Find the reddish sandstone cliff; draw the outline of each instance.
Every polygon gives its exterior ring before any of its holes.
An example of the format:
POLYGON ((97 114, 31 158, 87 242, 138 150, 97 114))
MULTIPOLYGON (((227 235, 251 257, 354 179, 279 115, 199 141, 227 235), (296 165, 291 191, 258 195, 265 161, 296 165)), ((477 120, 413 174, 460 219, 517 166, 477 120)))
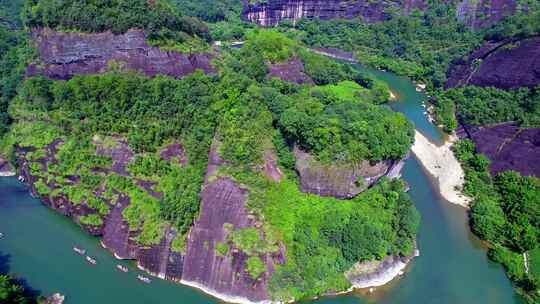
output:
POLYGON ((92 34, 82 33, 64 33, 45 28, 33 30, 32 37, 39 51, 39 61, 28 66, 27 75, 44 75, 53 79, 68 79, 76 75, 96 74, 106 72, 115 64, 124 68, 141 72, 150 77, 161 74, 179 78, 194 72, 198 69, 208 73, 213 71, 210 61, 212 57, 209 53, 201 54, 184 54, 172 51, 163 51, 156 47, 149 46, 146 40, 146 34, 143 30, 132 29, 124 34, 116 35, 110 32, 92 34))

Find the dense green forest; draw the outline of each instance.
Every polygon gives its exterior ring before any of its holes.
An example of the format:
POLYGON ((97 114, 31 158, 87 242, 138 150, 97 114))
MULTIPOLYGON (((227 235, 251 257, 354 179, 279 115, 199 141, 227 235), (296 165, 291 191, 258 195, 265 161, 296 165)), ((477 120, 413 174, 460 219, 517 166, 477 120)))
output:
POLYGON ((16 89, 22 80, 27 65, 34 55, 34 51, 31 47, 26 33, 19 28, 18 16, 19 10, 22 5, 22 1, 14 1, 7 5, 0 1, 0 15, 3 21, 0 25, 0 137, 6 132, 11 120, 7 112, 8 105, 16 94, 16 89))
POLYGON ((243 6, 242 0, 223 0, 219 1, 211 0, 200 0, 196 1, 192 0, 173 0, 174 3, 178 8, 182 14, 200 18, 201 19, 208 22, 232 21, 240 16, 243 6))
POLYGON ((520 126, 528 128, 536 127, 540 127, 540 87, 531 90, 525 87, 515 90, 507 91, 490 87, 484 88, 472 86, 451 89, 440 93, 437 97, 437 103, 436 112, 439 122, 444 125, 449 132, 453 130, 457 127, 456 114, 462 123, 469 125, 487 125, 497 123, 512 121, 518 122, 520 126))
POLYGON ((510 278, 514 281, 524 295, 533 303, 540 299, 540 277, 537 272, 526 273, 523 254, 527 254, 531 263, 538 263, 537 257, 538 245, 540 241, 540 182, 537 178, 528 176, 521 176, 518 172, 506 171, 492 177, 489 172, 489 161, 484 155, 476 154, 474 143, 469 140, 461 140, 455 147, 455 154, 462 164, 465 171, 465 178, 464 193, 474 199, 471 210, 471 226, 475 234, 490 243, 491 247, 488 254, 491 259, 504 265, 510 278))

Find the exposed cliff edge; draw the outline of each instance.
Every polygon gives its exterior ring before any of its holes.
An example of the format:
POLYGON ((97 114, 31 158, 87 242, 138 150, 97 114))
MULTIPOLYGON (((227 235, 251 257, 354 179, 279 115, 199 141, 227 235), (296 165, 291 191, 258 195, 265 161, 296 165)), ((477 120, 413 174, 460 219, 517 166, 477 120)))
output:
POLYGON ((207 181, 201 194, 201 207, 200 215, 192 228, 187 241, 187 251, 184 260, 182 283, 195 287, 224 300, 234 302, 244 303, 269 301, 270 297, 267 287, 276 264, 281 264, 285 262, 285 255, 283 245, 277 252, 270 252, 259 255, 267 270, 257 278, 253 278, 247 270, 248 254, 231 244, 229 236, 233 232, 248 228, 256 228, 260 226, 255 216, 250 214, 246 205, 249 190, 243 188, 229 177, 218 177, 214 175, 225 162, 218 154, 219 144, 215 141, 210 150, 207 181), (217 247, 221 244, 226 244, 228 251, 220 253, 217 247))
POLYGON ((78 74, 82 75, 103 73, 110 69, 112 63, 116 63, 124 68, 141 72, 150 77, 161 74, 179 78, 194 72, 198 69, 208 73, 214 71, 211 62, 212 56, 208 53, 190 55, 172 51, 163 51, 156 47, 148 45, 144 30, 131 29, 124 34, 116 35, 110 32, 97 33, 93 34, 70 32, 59 32, 46 28, 40 28, 32 30, 32 38, 38 49, 40 60, 30 65, 27 70, 27 75, 31 76, 38 75, 43 75, 53 79, 69 79, 78 74))
POLYGON ((349 19, 357 17, 361 17, 365 22, 374 22, 386 20, 390 17, 389 10, 394 9, 398 9, 406 13, 408 13, 414 9, 425 9, 427 5, 424 0, 388 0, 380 1, 358 0, 349 1, 345 0, 332 0, 328 1, 318 0, 270 0, 266 1, 244 1, 244 10, 242 14, 243 19, 257 24, 263 26, 274 26, 278 24, 283 20, 290 20, 294 22, 304 18, 312 18, 317 17, 323 20, 338 18, 344 18, 349 19))
MULTIPOLYGON (((534 88, 540 84, 540 35, 531 38, 521 39, 510 38, 497 42, 488 42, 468 56, 467 60, 462 61, 453 66, 449 73, 449 79, 445 87, 449 88, 470 85, 485 87, 494 87, 508 90, 524 87, 534 88)), ((461 125, 458 134, 461 138, 469 138, 475 142, 478 152, 486 155, 492 161, 490 169, 493 175, 506 170, 515 170, 525 175, 531 175, 540 177, 540 167, 537 162, 532 161, 540 158, 540 128, 520 128, 515 122, 506 122, 499 124, 484 126, 461 125)))
MULTIPOLYGON (((111 211, 100 225, 90 225, 81 223, 81 218, 96 212, 86 202, 76 203, 71 201, 63 194, 55 194, 56 185, 53 180, 45 186, 50 189, 49 193, 40 193, 40 189, 36 182, 41 178, 32 170, 28 156, 36 149, 17 147, 17 159, 20 175, 25 182, 30 185, 32 195, 41 198, 42 202, 49 207, 70 218, 90 234, 102 237, 101 244, 112 252, 117 259, 136 259, 139 267, 146 270, 150 273, 165 279, 179 281, 182 273, 183 258, 180 253, 171 250, 171 244, 176 232, 171 228, 166 228, 166 233, 160 244, 153 246, 145 246, 138 244, 135 240, 141 231, 131 231, 128 224, 123 216, 123 212, 130 204, 130 198, 119 192, 117 202, 106 201, 111 211)), ((116 138, 116 148, 103 149, 98 146, 96 154, 110 155, 113 159, 113 166, 111 170, 119 174, 125 173, 125 167, 131 159, 132 152, 122 138, 116 138)), ((57 163, 56 156, 58 146, 64 143, 60 140, 56 140, 50 145, 46 147, 46 157, 38 160, 42 170, 46 172, 51 164, 57 163)), ((73 184, 77 184, 80 180, 80 176, 70 176, 66 178, 73 184)), ((151 191, 150 187, 146 190, 152 195, 160 195, 151 191)), ((104 193, 97 192, 96 196, 101 197, 104 193)))
POLYGON ((540 178, 540 162, 536 161, 540 159, 540 128, 520 128, 514 122, 509 122, 490 126, 463 126, 458 131, 458 135, 463 138, 469 138, 475 142, 478 152, 487 156, 491 161, 490 172, 494 175, 500 172, 508 170, 514 170, 519 172, 523 175, 532 175, 540 178))
POLYGON ((533 37, 521 40, 509 39, 497 42, 488 42, 478 49, 470 54, 467 59, 457 63, 451 68, 446 86, 448 88, 470 85, 486 87, 491 86, 503 89, 511 89, 525 86, 533 88, 540 83, 540 36, 533 37))
POLYGON ((404 164, 404 161, 384 161, 371 164, 369 161, 363 161, 361 164, 353 165, 322 164, 316 161, 313 156, 295 146, 294 152, 296 159, 296 168, 300 177, 301 189, 303 192, 316 194, 322 196, 329 196, 341 199, 353 198, 354 197, 376 183, 381 178, 384 176, 391 178, 399 177, 400 172, 404 164))

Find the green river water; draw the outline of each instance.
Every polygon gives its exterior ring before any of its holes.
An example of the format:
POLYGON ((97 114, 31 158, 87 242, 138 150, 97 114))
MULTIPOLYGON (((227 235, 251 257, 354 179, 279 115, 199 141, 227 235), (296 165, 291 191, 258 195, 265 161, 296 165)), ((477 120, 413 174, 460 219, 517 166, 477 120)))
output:
MULTIPOLYGON (((116 270, 115 266, 118 262, 110 253, 99 246, 98 239, 87 235, 67 218, 43 206, 39 200, 31 197, 26 187, 13 178, 0 178, 0 231, 7 236, 0 240, 0 270, 6 270, 26 279, 30 286, 44 294, 59 292, 65 295, 67 304, 116 304, 120 303, 139 304, 162 303, 197 304, 221 302, 192 288, 156 279, 149 285, 143 284, 136 280, 136 274, 140 273, 132 262, 121 262, 132 270, 127 274, 116 270), (86 248, 90 255, 98 259, 98 265, 93 267, 71 250, 74 245, 86 248)), ((422 216, 422 222, 417 242, 421 253, 408 268, 404 277, 370 294, 359 292, 349 295, 320 299, 316 303, 333 304, 388 303, 429 304, 473 304, 480 303, 501 304, 522 303, 499 265, 488 261, 485 250, 479 240, 471 234, 467 224, 466 209, 445 202, 438 193, 433 180, 423 169, 414 157, 410 157, 403 171, 403 177, 411 187, 410 194, 422 216)), ((422 102, 427 98, 424 94, 416 92, 414 85, 407 79, 385 72, 366 70, 389 84, 393 92, 398 94, 400 100, 391 106, 396 110, 402 112, 416 124, 416 128, 437 144, 442 142, 442 136, 438 129, 428 121, 423 113, 422 102)))

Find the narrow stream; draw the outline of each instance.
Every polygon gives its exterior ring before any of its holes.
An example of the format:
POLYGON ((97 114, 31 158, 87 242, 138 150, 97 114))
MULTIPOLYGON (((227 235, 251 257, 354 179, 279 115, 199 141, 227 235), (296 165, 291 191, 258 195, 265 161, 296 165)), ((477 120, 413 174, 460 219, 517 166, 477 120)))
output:
MULTIPOLYGON (((32 287, 47 295, 56 292, 65 293, 68 304, 107 304, 128 303, 133 304, 166 303, 199 304, 220 302, 191 288, 157 279, 148 286, 136 280, 137 269, 132 262, 122 263, 130 268, 130 273, 126 274, 116 270, 115 266, 118 262, 110 253, 99 246, 98 239, 87 235, 68 219, 47 208, 29 195, 26 187, 13 178, 0 178, 0 231, 7 236, 0 241, 0 270, 6 270, 24 277, 32 287), (76 245, 86 248, 99 262, 94 268, 70 249, 76 245)), ((501 304, 522 303, 500 266, 489 261, 480 241, 469 232, 466 210, 444 201, 438 193, 436 183, 423 169, 415 158, 411 157, 407 162, 402 175, 411 187, 410 194, 422 216, 422 222, 417 243, 422 254, 409 266, 405 276, 370 294, 357 293, 350 295, 322 299, 316 302, 325 304, 402 303, 472 304, 479 303, 501 304)), ((414 84, 409 80, 386 72, 364 69, 376 77, 388 83, 393 92, 398 94, 399 101, 392 104, 393 109, 404 113, 416 126, 418 130, 436 143, 442 143, 442 133, 426 119, 422 103, 426 98, 424 94, 416 92, 414 84)))

